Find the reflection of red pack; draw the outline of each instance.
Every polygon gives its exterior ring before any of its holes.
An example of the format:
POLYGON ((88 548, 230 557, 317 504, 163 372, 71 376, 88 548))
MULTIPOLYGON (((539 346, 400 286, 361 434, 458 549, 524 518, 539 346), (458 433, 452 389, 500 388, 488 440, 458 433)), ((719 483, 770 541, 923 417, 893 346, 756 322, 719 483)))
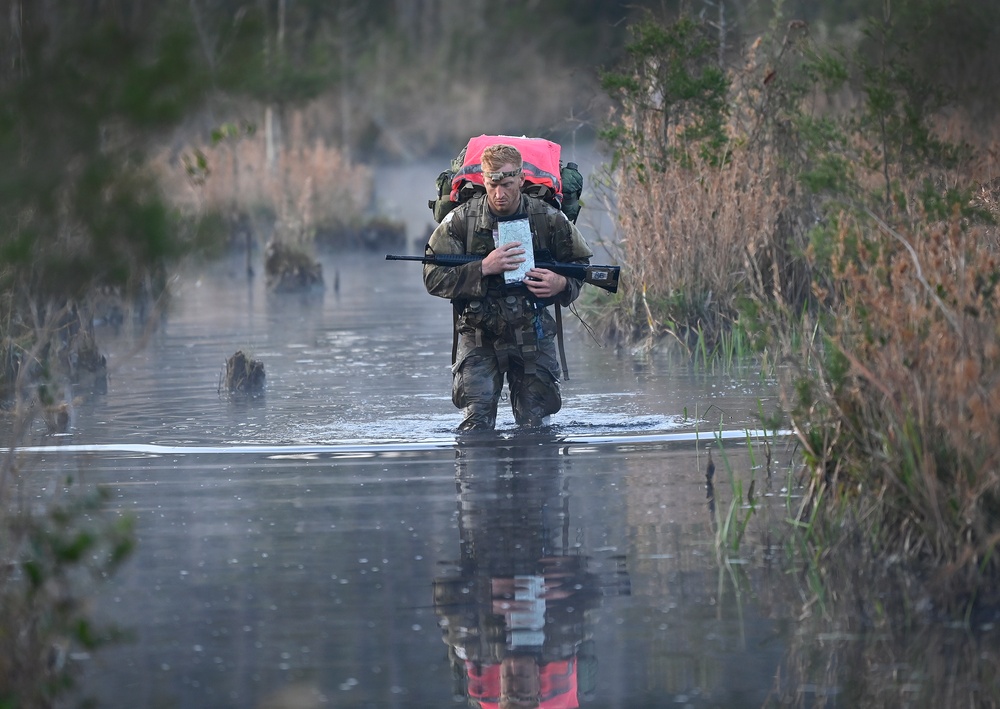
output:
MULTIPOLYGON (((539 709, 575 709, 579 708, 577 671, 575 659, 545 663, 540 668, 540 700, 539 709)), ((482 709, 498 709, 500 700, 500 666, 466 662, 468 697, 477 702, 482 709)))
POLYGON ((450 199, 456 203, 464 202, 476 191, 483 191, 483 181, 480 163, 483 150, 488 146, 501 143, 512 145, 521 151, 525 181, 524 192, 546 200, 558 209, 562 206, 563 195, 560 175, 561 167, 561 149, 558 144, 541 138, 481 135, 470 140, 465 149, 462 167, 453 175, 450 199))

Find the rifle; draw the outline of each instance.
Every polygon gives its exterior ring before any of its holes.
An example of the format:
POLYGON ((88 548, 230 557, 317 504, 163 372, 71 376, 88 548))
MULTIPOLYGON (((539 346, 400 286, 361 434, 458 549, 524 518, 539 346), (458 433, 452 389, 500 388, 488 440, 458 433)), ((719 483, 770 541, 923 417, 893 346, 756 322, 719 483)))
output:
MULTIPOLYGON (((535 253, 535 267, 552 271, 569 278, 579 279, 612 293, 617 292, 621 266, 589 265, 558 262, 554 262, 549 251, 535 253)), ((455 267, 481 260, 484 256, 464 254, 441 254, 418 256, 395 255, 387 254, 385 260, 416 261, 426 264, 448 267, 455 267)))

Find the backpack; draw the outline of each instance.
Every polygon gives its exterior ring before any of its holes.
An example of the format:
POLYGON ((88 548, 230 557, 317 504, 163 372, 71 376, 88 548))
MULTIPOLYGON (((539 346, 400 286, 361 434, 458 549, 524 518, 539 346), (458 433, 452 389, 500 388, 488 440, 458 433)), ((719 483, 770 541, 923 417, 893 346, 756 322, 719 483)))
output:
POLYGON ((476 194, 485 192, 480 163, 483 150, 492 144, 503 143, 514 145, 522 153, 525 182, 522 190, 525 194, 542 199, 561 211, 575 224, 582 205, 580 199, 583 187, 583 178, 576 163, 572 162, 563 165, 561 161, 561 147, 556 143, 540 138, 483 135, 471 139, 451 163, 448 169, 440 173, 436 180, 437 198, 427 201, 436 222, 440 223, 449 212, 476 194))

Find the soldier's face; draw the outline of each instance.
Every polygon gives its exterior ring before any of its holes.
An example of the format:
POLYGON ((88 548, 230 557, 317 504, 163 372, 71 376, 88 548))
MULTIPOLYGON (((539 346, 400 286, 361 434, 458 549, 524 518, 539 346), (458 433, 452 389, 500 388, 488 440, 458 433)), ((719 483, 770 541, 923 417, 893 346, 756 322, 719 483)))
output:
MULTIPOLYGON (((520 205, 520 192, 523 181, 523 174, 518 174, 514 176, 504 176, 499 180, 495 181, 484 175, 484 183, 487 195, 487 200, 492 212, 498 216, 508 216, 515 213, 520 205)), ((508 163, 500 167, 497 172, 503 173, 508 172, 514 172, 517 168, 512 164, 508 163)))
POLYGON ((513 656, 504 658, 501 664, 500 680, 501 696, 508 699, 511 706, 520 707, 537 707, 539 703, 539 696, 541 692, 540 670, 534 659, 529 657, 513 656))

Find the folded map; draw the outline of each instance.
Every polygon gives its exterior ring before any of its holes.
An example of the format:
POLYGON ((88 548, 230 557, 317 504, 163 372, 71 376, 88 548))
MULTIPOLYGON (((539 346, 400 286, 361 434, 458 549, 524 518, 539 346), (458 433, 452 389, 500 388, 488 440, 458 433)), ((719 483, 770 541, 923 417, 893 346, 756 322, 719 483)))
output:
POLYGON ((526 252, 522 256, 526 259, 516 270, 504 272, 504 276, 506 284, 518 283, 523 281, 527 272, 534 267, 534 257, 529 219, 524 217, 514 219, 498 221, 498 241, 497 246, 513 242, 519 242, 526 252))

